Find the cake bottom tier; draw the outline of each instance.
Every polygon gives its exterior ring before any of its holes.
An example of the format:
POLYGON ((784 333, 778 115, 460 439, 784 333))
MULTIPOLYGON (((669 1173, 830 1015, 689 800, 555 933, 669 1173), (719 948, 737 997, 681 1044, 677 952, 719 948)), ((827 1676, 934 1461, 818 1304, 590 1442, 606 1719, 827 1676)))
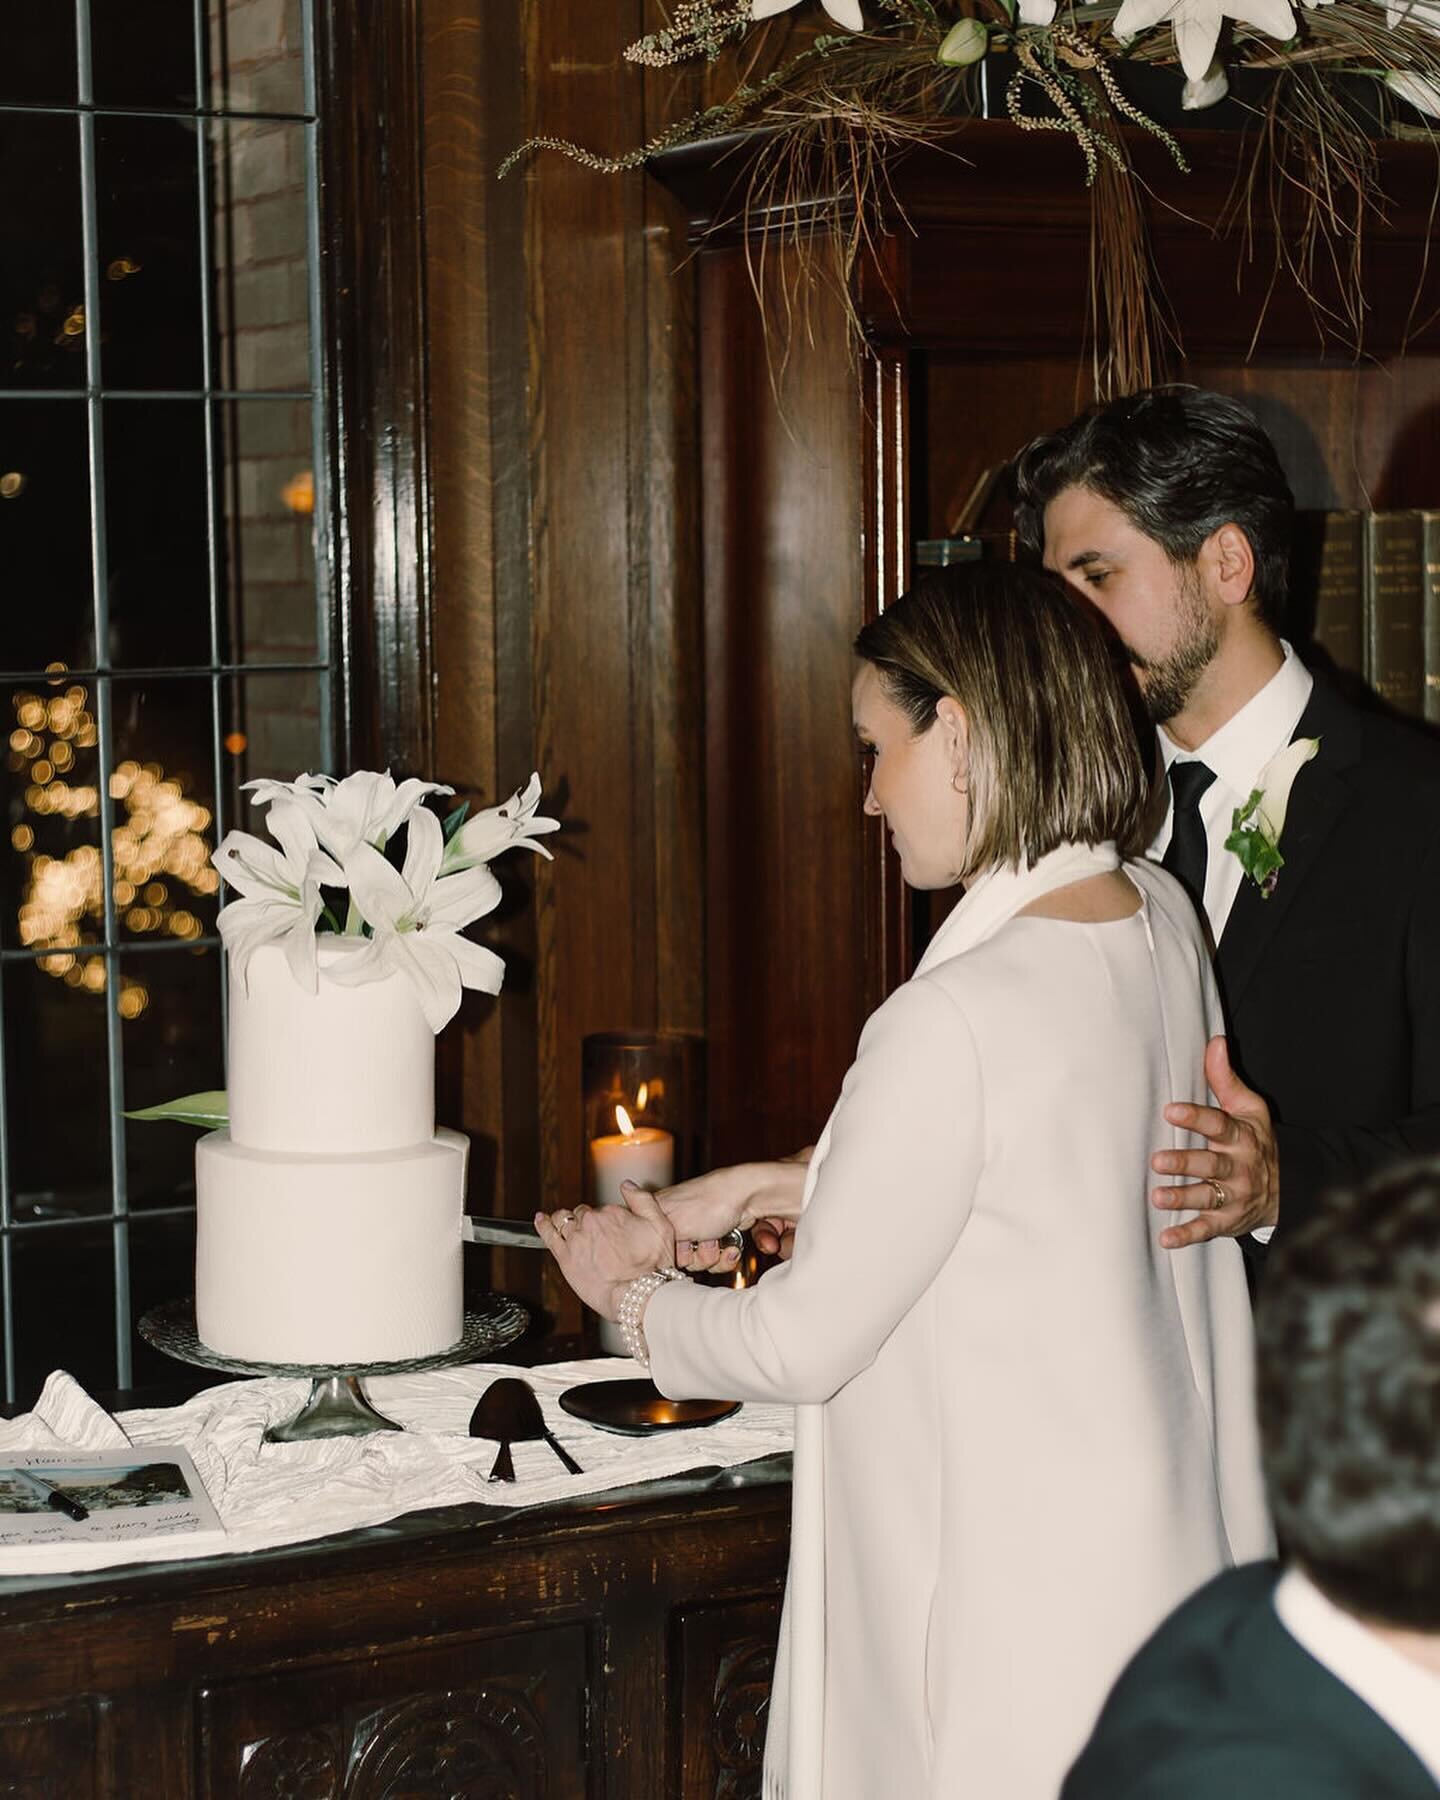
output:
POLYGON ((206 1135, 197 1145, 196 1325, 200 1340, 220 1354, 253 1361, 318 1365, 397 1361, 438 1353, 459 1342, 463 1329, 461 1226, 468 1142, 461 1134, 441 1129, 431 1141, 392 1152, 343 1157, 287 1155, 238 1147, 224 1130, 206 1135))

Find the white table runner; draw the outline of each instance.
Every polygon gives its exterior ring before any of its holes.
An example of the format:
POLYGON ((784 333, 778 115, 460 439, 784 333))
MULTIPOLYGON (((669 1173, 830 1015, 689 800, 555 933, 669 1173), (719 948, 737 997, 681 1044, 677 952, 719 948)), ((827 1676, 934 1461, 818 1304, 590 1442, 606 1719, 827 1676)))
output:
POLYGON ((32 1412, 0 1424, 0 1464, 7 1453, 177 1444, 188 1450, 226 1530, 224 1542, 148 1539, 140 1557, 134 1544, 0 1550, 0 1575, 33 1574, 265 1550, 388 1521, 410 1511, 463 1503, 530 1506, 713 1466, 725 1467, 793 1448, 793 1408, 750 1404, 716 1425, 631 1438, 590 1426, 560 1410, 558 1395, 576 1383, 638 1376, 643 1372, 631 1361, 608 1358, 520 1368, 507 1364, 476 1364, 421 1374, 367 1378, 365 1392, 379 1411, 406 1429, 280 1445, 262 1443, 266 1427, 294 1416, 309 1392, 308 1381, 282 1378, 237 1381, 207 1389, 179 1407, 107 1413, 63 1370, 51 1374, 32 1412), (570 1476, 545 1442, 514 1444, 515 1483, 488 1483, 496 1445, 466 1435, 472 1406, 490 1381, 501 1375, 522 1377, 535 1390, 548 1425, 586 1472, 570 1476))

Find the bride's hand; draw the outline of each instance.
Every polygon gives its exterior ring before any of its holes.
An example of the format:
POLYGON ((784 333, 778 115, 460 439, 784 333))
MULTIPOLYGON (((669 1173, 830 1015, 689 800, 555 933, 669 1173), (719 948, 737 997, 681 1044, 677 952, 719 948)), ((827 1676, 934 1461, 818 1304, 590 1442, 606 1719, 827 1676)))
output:
POLYGON ((675 1266, 675 1237, 653 1194, 633 1188, 624 1206, 580 1207, 535 1215, 534 1223, 543 1243, 551 1250, 566 1280, 578 1297, 601 1317, 616 1319, 621 1291, 635 1277, 658 1268, 675 1266))
POLYGON ((739 1252, 721 1242, 732 1229, 748 1230, 760 1220, 798 1218, 809 1155, 808 1149, 794 1157, 772 1162, 752 1162, 726 1166, 660 1191, 656 1197, 675 1231, 677 1242, 677 1266, 694 1271, 716 1269, 725 1272, 734 1268, 739 1252))

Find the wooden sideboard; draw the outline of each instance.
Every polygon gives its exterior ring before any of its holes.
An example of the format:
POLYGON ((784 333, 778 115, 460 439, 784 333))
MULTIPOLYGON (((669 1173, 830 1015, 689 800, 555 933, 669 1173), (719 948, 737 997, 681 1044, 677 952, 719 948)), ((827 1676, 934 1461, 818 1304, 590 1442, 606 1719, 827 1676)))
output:
POLYGON ((29 1800, 464 1800, 739 1800, 760 1794, 760 1758, 788 1546, 789 1459, 773 1458, 732 1470, 704 1472, 531 1512, 455 1507, 275 1553, 0 1582, 0 1796, 29 1800))

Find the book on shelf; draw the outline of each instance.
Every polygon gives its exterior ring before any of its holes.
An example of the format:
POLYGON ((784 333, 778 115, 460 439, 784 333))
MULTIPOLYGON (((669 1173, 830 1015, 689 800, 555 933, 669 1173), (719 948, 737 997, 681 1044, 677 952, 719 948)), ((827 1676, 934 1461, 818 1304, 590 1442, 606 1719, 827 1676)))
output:
POLYGON ((64 1551, 78 1546, 109 1546, 134 1543, 140 1556, 147 1540, 182 1536, 222 1543, 225 1531, 187 1452, 178 1446, 129 1446, 120 1449, 0 1452, 0 1559, 34 1550, 64 1551))
POLYGON ((1399 712, 1440 722, 1440 510, 1396 509, 1373 512, 1339 509, 1300 515, 1292 574, 1302 614, 1308 601, 1313 604, 1311 639, 1339 669, 1359 674, 1376 693, 1399 712))

